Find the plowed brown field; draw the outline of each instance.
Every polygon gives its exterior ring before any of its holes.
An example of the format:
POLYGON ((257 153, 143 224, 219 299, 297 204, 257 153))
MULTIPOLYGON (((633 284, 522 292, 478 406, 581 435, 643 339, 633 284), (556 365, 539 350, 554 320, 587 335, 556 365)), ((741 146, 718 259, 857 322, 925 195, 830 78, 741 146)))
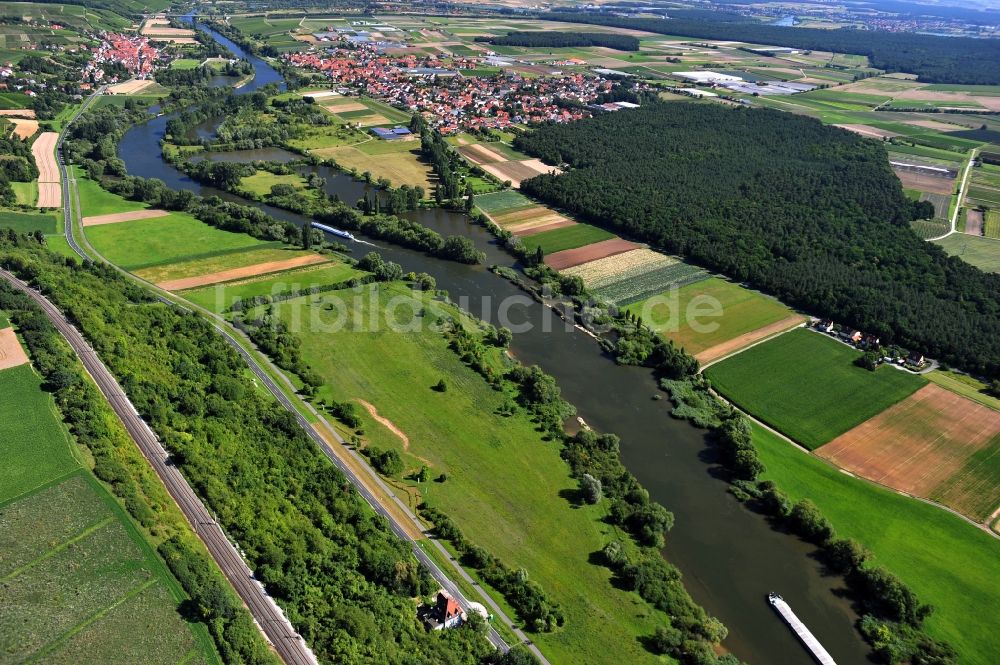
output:
POLYGON ((613 238, 578 248, 556 252, 544 258, 545 264, 554 269, 559 270, 640 248, 641 245, 619 238, 613 238))

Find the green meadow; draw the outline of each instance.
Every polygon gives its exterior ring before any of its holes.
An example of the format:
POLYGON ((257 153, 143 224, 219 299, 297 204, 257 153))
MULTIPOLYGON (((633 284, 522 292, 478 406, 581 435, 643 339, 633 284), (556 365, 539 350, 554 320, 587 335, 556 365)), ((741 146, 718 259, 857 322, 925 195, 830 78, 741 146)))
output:
POLYGON ((0 210, 0 228, 13 230, 19 233, 30 233, 36 231, 40 231, 45 234, 57 233, 59 212, 37 213, 31 213, 0 210))
POLYGON ((963 233, 956 233, 933 243, 943 248, 948 254, 959 257, 963 260, 987 272, 1000 273, 1000 239, 987 238, 967 235, 963 233))
POLYGON ((736 405, 810 449, 817 448, 903 399, 925 384, 927 379, 888 367, 881 367, 874 373, 853 364, 860 352, 815 331, 796 329, 709 367, 705 373, 717 390, 736 405))
POLYGON ((85 217, 141 210, 149 208, 147 204, 127 200, 102 188, 97 182, 85 177, 81 177, 80 169, 73 167, 77 181, 77 186, 82 215, 85 217))
POLYGON ((996 608, 1000 606, 1000 541, 972 525, 944 510, 844 474, 817 457, 804 453, 762 428, 754 426, 754 443, 767 470, 761 479, 772 480, 795 501, 809 497, 833 524, 838 536, 856 539, 874 553, 874 563, 883 565, 898 576, 917 593, 921 601, 934 606, 934 613, 926 620, 925 627, 932 636, 948 641, 959 653, 959 662, 974 665, 989 665, 1000 650, 1000 631, 996 631, 996 608))

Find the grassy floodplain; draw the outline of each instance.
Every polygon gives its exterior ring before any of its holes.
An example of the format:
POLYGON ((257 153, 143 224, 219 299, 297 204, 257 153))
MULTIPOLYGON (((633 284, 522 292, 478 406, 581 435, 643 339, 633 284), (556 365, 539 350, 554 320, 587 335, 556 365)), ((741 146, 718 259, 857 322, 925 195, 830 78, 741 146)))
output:
POLYGON ((896 574, 917 593, 922 602, 932 604, 936 609, 924 624, 931 635, 948 641, 959 653, 959 662, 974 665, 986 665, 993 662, 993 654, 1000 653, 1000 633, 995 628, 996 609, 1000 604, 1000 587, 995 583, 1000 576, 1000 541, 944 510, 848 476, 819 459, 796 449, 770 432, 755 426, 753 439, 766 470, 761 479, 773 480, 794 501, 809 497, 833 524, 839 537, 855 538, 875 554, 875 563, 883 565, 896 574))
POLYGON ((28 364, 0 371, 0 391, 10 398, 0 401, 0 440, 5 461, 0 473, 0 593, 0 642, 5 660, 56 663, 214 663, 219 662, 205 630, 186 623, 177 610, 184 593, 118 503, 83 467, 51 397, 42 391, 40 379, 28 364))
POLYGON ((735 404, 810 449, 820 446, 910 395, 927 382, 925 378, 882 366, 875 373, 854 365, 854 360, 860 355, 858 351, 816 332, 798 329, 754 347, 710 367, 705 372, 716 389, 735 404))
MULTIPOLYGON (((471 541, 500 557, 508 566, 524 568, 566 612, 566 626, 554 633, 532 634, 532 638, 554 662, 648 662, 654 660, 637 639, 652 632, 659 618, 637 595, 616 589, 610 582, 610 571, 589 561, 589 557, 611 539, 622 537, 603 521, 605 506, 572 507, 566 497, 576 486, 555 442, 544 442, 532 421, 519 409, 509 418, 498 413, 509 398, 494 390, 451 351, 443 335, 425 324, 455 316, 468 326, 477 325, 453 308, 400 285, 382 286, 374 302, 355 289, 325 293, 275 304, 275 312, 298 333, 304 360, 327 381, 319 390, 320 399, 354 400, 369 444, 400 451, 408 468, 404 477, 426 463, 430 479, 423 483, 393 479, 400 496, 419 493, 410 503, 422 500, 450 515, 471 541), (382 311, 394 297, 400 322, 424 324, 419 330, 407 332, 348 328, 338 331, 323 328, 336 320, 367 322, 382 311), (375 421, 357 400, 366 400, 408 440, 375 421), (432 389, 443 377, 448 389, 443 394, 432 389), (414 320, 412 313, 424 309, 424 316, 414 320), (608 653, 607 644, 616 644, 616 654, 608 653), (448 474, 445 482, 435 482, 442 472, 448 474)), ((498 349, 495 363, 504 364, 498 349)))

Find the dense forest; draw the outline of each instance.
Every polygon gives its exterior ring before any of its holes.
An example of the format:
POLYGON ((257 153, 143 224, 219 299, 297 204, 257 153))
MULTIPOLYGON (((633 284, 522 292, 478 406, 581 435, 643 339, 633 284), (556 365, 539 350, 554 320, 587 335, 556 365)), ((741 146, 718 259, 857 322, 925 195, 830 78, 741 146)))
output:
POLYGON ((873 67, 890 71, 917 74, 921 81, 936 83, 1000 84, 1000 40, 947 37, 909 33, 896 33, 846 29, 833 30, 785 27, 739 22, 711 22, 673 19, 631 18, 599 14, 559 12, 543 14, 546 19, 644 30, 655 33, 707 39, 740 41, 801 49, 838 52, 868 56, 873 67))
POLYGON ((475 41, 506 46, 518 46, 538 48, 583 47, 604 47, 624 51, 639 51, 639 40, 631 36, 611 33, 538 31, 513 31, 504 36, 482 37, 477 37, 475 41))
POLYGON ((568 163, 574 168, 561 175, 542 174, 521 184, 526 192, 598 224, 657 245, 760 288, 814 315, 827 316, 970 371, 994 377, 1000 376, 1000 275, 986 274, 917 237, 907 225, 918 211, 904 196, 881 144, 805 117, 769 110, 673 102, 648 104, 640 109, 601 116, 571 124, 546 126, 516 139, 515 146, 553 164, 568 163))
POLYGON ((0 241, 0 263, 41 289, 77 325, 117 377, 139 411, 164 442, 178 467, 233 539, 239 543, 256 575, 281 605, 322 662, 357 663, 361 662, 470 665, 497 662, 498 657, 482 634, 483 624, 474 620, 461 629, 429 633, 418 623, 413 597, 432 593, 437 588, 403 541, 397 539, 279 403, 261 393, 247 377, 244 361, 203 318, 166 306, 111 268, 61 258, 33 243, 0 241))

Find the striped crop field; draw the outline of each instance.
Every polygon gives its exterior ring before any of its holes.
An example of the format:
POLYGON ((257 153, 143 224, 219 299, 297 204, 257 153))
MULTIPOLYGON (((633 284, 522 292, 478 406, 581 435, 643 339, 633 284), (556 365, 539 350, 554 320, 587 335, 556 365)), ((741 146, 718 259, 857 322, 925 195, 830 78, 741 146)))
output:
POLYGON ((598 298, 623 306, 634 303, 673 287, 680 287, 700 281, 708 277, 708 273, 696 266, 680 262, 675 262, 631 278, 617 281, 592 291, 598 298))
POLYGON ((677 259, 665 255, 646 248, 642 248, 620 254, 595 260, 563 270, 564 274, 580 277, 588 289, 599 289, 610 285, 621 280, 632 279, 653 270, 677 263, 677 259))

